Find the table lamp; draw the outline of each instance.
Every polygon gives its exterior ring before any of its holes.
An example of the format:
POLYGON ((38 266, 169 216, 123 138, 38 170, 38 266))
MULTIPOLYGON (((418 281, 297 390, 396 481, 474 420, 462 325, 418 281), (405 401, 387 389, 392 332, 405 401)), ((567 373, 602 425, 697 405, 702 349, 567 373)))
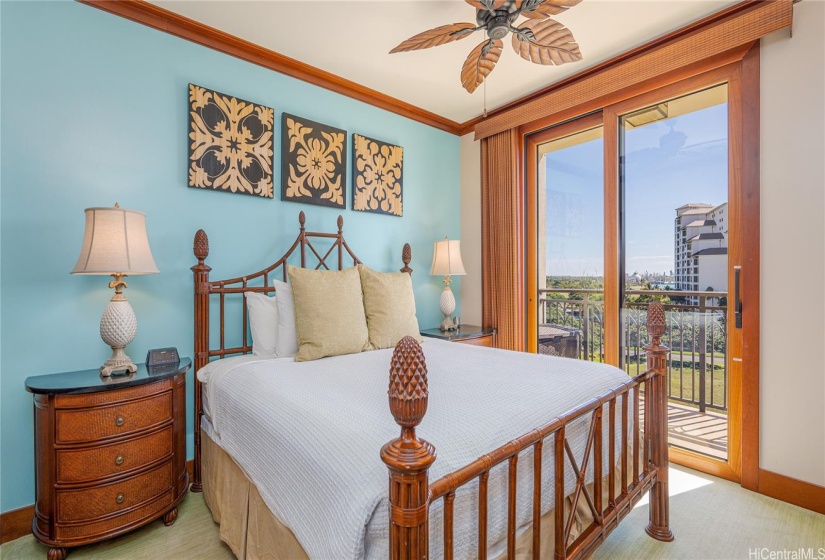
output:
POLYGON ((85 230, 82 248, 76 264, 70 274, 111 275, 114 279, 108 286, 116 291, 104 312, 100 324, 100 335, 104 342, 112 348, 112 355, 100 369, 101 375, 107 377, 117 371, 135 372, 137 367, 125 352, 125 348, 135 337, 137 330, 136 317, 122 290, 128 286, 124 280, 127 275, 150 274, 158 273, 148 242, 145 224, 145 215, 141 212, 123 209, 116 204, 110 208, 99 207, 85 209, 85 230))
POLYGON ((444 288, 440 297, 440 309, 445 318, 439 326, 440 331, 449 331, 456 330, 457 326, 453 323, 452 315, 456 307, 456 300, 450 288, 451 280, 450 275, 466 275, 461 257, 459 240, 450 240, 446 238, 435 242, 433 258, 430 275, 444 275, 444 288))

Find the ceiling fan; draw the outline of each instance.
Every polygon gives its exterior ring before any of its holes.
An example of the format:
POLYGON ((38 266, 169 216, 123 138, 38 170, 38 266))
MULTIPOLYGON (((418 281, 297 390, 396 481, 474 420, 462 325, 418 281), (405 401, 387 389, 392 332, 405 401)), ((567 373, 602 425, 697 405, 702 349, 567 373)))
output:
POLYGON ((406 40, 389 52, 393 53, 423 49, 463 39, 480 30, 484 30, 488 37, 473 49, 465 61, 461 71, 462 85, 470 94, 484 81, 500 58, 503 46, 502 39, 512 32, 512 44, 515 51, 523 58, 537 64, 556 65, 577 61, 583 58, 570 29, 549 17, 561 13, 578 4, 582 0, 464 0, 476 9, 476 23, 458 23, 441 26, 418 34, 406 40), (514 23, 521 15, 528 19, 518 24, 514 23))

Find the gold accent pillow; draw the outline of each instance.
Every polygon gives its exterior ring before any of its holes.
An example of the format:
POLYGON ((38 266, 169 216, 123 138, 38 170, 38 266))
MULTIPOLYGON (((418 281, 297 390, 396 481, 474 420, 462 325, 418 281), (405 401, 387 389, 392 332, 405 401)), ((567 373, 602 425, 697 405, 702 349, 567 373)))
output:
POLYGON ((354 267, 340 271, 318 271, 289 266, 287 270, 293 294, 298 347, 295 361, 309 361, 325 357, 362 352, 370 347, 359 272, 354 267))
POLYGON ((410 336, 421 342, 414 297, 410 274, 401 272, 397 273, 380 273, 361 264, 357 267, 360 274, 364 303, 364 307, 369 333, 370 349, 393 348, 405 336, 410 336))

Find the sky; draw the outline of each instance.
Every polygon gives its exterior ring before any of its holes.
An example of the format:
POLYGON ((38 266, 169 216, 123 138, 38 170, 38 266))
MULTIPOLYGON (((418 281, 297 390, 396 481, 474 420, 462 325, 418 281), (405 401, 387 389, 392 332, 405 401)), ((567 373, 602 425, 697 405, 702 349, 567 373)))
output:
MULTIPOLYGON (((625 272, 669 273, 674 267, 674 229, 675 209, 687 203, 721 204, 727 200, 727 103, 630 129, 624 135, 625 148, 624 185, 625 199, 626 255, 625 272)), ((550 276, 603 276, 603 141, 599 139, 549 153, 545 159, 547 168, 546 273, 550 276)))

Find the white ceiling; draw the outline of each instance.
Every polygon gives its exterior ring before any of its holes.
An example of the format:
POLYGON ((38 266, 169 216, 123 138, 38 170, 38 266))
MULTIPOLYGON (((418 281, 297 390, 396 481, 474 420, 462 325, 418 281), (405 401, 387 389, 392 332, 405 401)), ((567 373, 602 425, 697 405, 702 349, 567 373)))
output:
MULTIPOLYGON (((471 96, 461 86, 459 74, 466 55, 485 38, 481 31, 463 40, 430 49, 389 55, 389 51, 403 40, 419 32, 444 24, 475 21, 475 10, 463 0, 150 0, 156 5, 412 104, 457 122, 464 122, 481 114, 484 104, 484 87, 480 86, 471 96)), ((585 0, 556 18, 571 30, 580 46, 584 60, 556 67, 536 65, 521 58, 513 51, 508 37, 500 60, 487 80, 487 108, 491 110, 736 3, 741 0, 585 0)))

